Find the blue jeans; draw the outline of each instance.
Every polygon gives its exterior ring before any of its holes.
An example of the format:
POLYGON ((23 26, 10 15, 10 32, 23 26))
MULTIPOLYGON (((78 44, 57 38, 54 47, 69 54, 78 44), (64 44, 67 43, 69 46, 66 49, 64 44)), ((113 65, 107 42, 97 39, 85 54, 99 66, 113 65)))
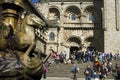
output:
POLYGON ((91 77, 90 76, 86 76, 86 79, 84 80, 91 80, 91 77))

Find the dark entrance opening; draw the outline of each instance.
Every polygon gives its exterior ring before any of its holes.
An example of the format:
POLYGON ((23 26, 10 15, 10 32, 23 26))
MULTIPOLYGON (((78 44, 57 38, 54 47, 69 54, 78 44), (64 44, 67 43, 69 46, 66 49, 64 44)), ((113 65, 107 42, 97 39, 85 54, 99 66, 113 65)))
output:
POLYGON ((96 51, 96 48, 94 47, 88 47, 87 50, 91 51, 95 50, 93 51, 96 51))
POLYGON ((73 54, 74 52, 79 50, 79 48, 74 46, 75 47, 71 46, 73 47, 70 47, 70 54, 73 54))

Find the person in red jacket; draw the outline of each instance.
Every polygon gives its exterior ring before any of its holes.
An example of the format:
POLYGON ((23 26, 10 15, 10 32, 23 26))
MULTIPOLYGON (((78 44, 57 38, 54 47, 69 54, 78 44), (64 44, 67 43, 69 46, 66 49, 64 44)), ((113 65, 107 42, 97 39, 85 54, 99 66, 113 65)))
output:
POLYGON ((43 74, 43 78, 46 79, 46 73, 48 72, 48 68, 44 65, 43 74))

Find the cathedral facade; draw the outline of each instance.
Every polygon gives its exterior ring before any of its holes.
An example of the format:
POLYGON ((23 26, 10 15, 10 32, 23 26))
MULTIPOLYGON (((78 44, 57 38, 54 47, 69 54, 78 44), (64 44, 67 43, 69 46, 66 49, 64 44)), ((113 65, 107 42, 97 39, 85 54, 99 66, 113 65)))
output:
POLYGON ((51 49, 58 53, 64 52, 67 53, 67 59, 69 56, 71 52, 72 54, 74 50, 79 50, 84 51, 88 49, 91 50, 97 50, 101 52, 105 52, 108 53, 110 52, 115 53, 120 50, 120 19, 120 0, 42 0, 38 3, 35 3, 35 4, 37 8, 42 14, 45 18, 45 19, 49 20, 50 25, 46 34, 46 38, 47 38, 46 42, 47 42, 46 46, 46 50, 45 53, 48 54, 50 49, 51 49))

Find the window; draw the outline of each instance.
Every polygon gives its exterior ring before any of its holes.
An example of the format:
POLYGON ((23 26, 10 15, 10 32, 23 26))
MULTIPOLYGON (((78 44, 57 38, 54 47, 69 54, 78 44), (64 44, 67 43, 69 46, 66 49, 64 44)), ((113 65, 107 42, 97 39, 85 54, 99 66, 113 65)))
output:
POLYGON ((94 21, 94 16, 91 14, 89 14, 89 20, 94 21))
POLYGON ((49 40, 52 41, 56 40, 55 39, 55 35, 52 31, 49 36, 49 40))
POLYGON ((76 20, 76 15, 75 14, 71 14, 73 15, 71 16, 72 20, 76 20))
POLYGON ((32 3, 39 3, 40 0, 32 0, 32 3))

